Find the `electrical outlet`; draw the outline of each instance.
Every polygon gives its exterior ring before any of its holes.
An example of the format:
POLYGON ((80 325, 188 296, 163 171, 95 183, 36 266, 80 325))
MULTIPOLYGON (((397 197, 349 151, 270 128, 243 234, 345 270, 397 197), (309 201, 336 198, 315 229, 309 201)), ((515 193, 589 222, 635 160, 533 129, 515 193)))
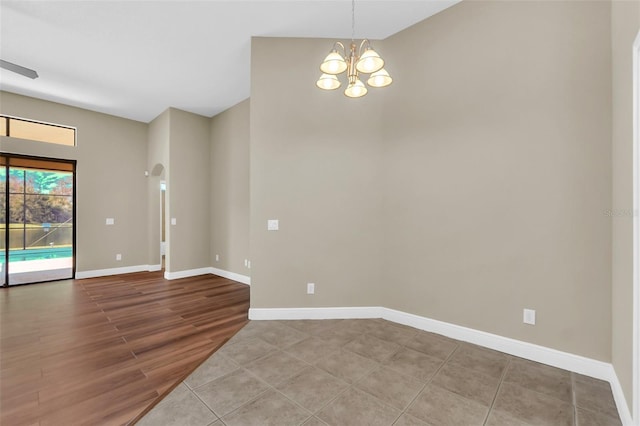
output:
POLYGON ((216 253, 215 258, 216 262, 220 261, 219 260, 219 255, 217 254, 216 253))
POLYGON ((251 261, 248 260, 247 263, 247 268, 250 269, 251 269, 251 261))
POLYGON ((170 221, 171 225, 177 225, 177 219, 175 218, 171 218, 170 221))
POLYGON ((313 283, 307 283, 307 294, 315 294, 315 284, 313 283))
POLYGON ((248 259, 244 259, 244 266, 247 267, 248 265, 248 259))
POLYGON ((275 231, 279 230, 279 220, 277 219, 269 219, 267 222, 267 229, 270 231, 275 231))
POLYGON ((116 254, 116 261, 121 261, 122 259, 122 255, 120 254, 116 254))
POLYGON ((115 221, 114 218, 106 218, 106 225, 114 225, 115 221))
POLYGON ((536 323, 536 311, 531 309, 524 309, 523 314, 523 322, 526 324, 535 325, 536 323))

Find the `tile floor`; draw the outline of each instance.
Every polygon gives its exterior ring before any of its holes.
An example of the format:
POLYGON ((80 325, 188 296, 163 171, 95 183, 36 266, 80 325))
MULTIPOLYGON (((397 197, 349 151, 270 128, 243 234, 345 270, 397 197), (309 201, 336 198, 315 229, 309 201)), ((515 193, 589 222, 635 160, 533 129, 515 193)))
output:
POLYGON ((438 426, 489 425, 493 426, 552 425, 604 426, 621 424, 608 383, 383 320, 252 321, 202 365, 140 421, 138 425, 285 426, 357 425, 438 426))

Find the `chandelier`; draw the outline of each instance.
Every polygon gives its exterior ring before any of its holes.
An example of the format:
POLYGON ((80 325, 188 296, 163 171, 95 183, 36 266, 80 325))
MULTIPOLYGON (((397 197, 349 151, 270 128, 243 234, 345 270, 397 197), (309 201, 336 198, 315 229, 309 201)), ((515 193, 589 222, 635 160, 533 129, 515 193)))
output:
POLYGON ((330 52, 320 66, 322 74, 316 83, 317 87, 324 90, 337 90, 342 84, 337 76, 345 71, 348 83, 344 93, 347 97, 354 98, 365 96, 368 90, 360 78, 360 74, 369 74, 366 81, 370 87, 379 88, 388 86, 393 80, 384 68, 384 61, 372 47, 368 39, 363 39, 358 46, 354 40, 355 28, 355 0, 352 0, 352 39, 348 51, 341 42, 335 42, 330 52))

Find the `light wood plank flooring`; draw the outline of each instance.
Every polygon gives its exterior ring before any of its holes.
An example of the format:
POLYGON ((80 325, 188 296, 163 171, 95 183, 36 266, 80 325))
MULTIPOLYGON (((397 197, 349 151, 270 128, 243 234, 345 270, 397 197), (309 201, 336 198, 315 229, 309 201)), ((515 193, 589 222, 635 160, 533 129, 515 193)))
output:
POLYGON ((129 424, 146 412, 212 353, 246 324, 249 305, 249 286, 212 275, 207 275, 171 281, 164 280, 161 272, 141 273, 81 280, 70 280, 0 289, 0 425, 63 425, 129 424))

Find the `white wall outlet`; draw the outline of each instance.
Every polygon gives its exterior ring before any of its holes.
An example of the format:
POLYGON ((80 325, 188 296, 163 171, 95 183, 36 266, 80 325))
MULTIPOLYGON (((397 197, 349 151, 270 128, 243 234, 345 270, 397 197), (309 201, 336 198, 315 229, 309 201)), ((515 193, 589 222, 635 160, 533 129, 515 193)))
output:
POLYGON ((171 218, 171 225, 176 225, 177 223, 177 219, 175 218, 171 218))
POLYGON ((313 283, 307 283, 307 294, 315 294, 315 284, 313 283))
POLYGON ((267 222, 267 230, 271 231, 275 231, 279 230, 279 220, 277 219, 269 219, 267 222))
POLYGON ((247 263, 247 268, 250 269, 251 269, 251 261, 248 260, 247 263))
POLYGON ((535 325, 536 323, 536 311, 531 309, 524 309, 523 314, 523 322, 526 324, 535 325))
POLYGON ((121 261, 122 259, 122 254, 116 254, 116 261, 121 261))
POLYGON ((219 255, 217 254, 216 253, 215 258, 216 262, 220 261, 219 260, 219 255))
POLYGON ((106 218, 106 225, 114 225, 115 221, 114 218, 106 218))
POLYGON ((248 265, 248 259, 244 259, 244 266, 247 267, 248 265))

